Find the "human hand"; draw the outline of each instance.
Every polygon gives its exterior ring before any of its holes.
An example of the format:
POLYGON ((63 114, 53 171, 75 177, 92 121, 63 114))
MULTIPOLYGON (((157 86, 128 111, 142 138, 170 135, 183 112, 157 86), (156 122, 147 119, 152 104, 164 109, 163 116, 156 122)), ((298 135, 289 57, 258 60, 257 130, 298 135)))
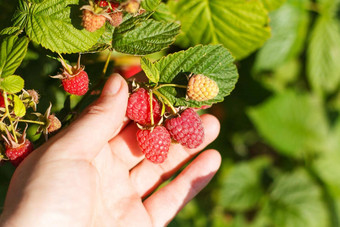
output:
POLYGON ((203 148, 217 137, 219 130, 219 124, 216 118, 210 115, 202 116, 206 137, 204 142, 198 149, 186 149, 179 145, 172 145, 167 159, 163 164, 157 165, 145 159, 137 143, 135 136, 137 127, 124 121, 128 95, 127 83, 118 75, 114 75, 109 79, 104 88, 101 97, 83 113, 79 119, 51 139, 32 153, 19 165, 12 178, 0 222, 0 226, 73 226, 130 226, 163 226, 170 222, 177 212, 201 190, 206 186, 218 169, 221 161, 219 153, 214 150, 204 151, 173 180, 169 184, 154 192, 159 185, 171 176, 203 148))

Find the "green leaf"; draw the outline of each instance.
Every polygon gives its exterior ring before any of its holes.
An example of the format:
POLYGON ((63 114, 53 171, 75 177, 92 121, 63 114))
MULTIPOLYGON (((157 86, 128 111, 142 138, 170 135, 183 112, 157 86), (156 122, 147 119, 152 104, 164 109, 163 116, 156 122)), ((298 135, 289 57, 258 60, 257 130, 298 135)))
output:
POLYGON ((1 30, 0 35, 12 35, 20 30, 20 27, 6 27, 8 28, 3 28, 5 29, 1 30))
POLYGON ((32 3, 40 3, 46 0, 28 0, 32 3))
POLYGON ((224 181, 222 186, 221 195, 218 201, 219 201, 221 205, 229 210, 232 210, 238 212, 242 212, 254 208, 264 194, 263 189, 261 185, 261 179, 262 173, 265 167, 268 166, 269 162, 267 159, 262 158, 258 158, 250 162, 245 162, 235 165, 231 170, 228 175, 224 175, 224 181))
POLYGON ((263 4, 267 10, 272 11, 280 7, 286 0, 261 0, 263 4))
POLYGON ((319 17, 313 30, 311 35, 311 39, 308 47, 307 60, 308 60, 307 65, 308 78, 313 90, 320 94, 329 93, 333 92, 338 88, 340 80, 340 41, 340 24, 338 21, 324 17, 319 17))
POLYGON ((257 56, 255 66, 255 71, 266 70, 275 70, 279 66, 298 56, 303 49, 308 29, 310 15, 306 8, 306 4, 310 2, 307 0, 289 0, 286 4, 276 11, 272 12, 270 15, 271 20, 270 23, 272 30, 272 36, 260 50, 257 56))
POLYGON ((161 0, 142 0, 141 5, 142 8, 148 11, 154 11, 160 3, 161 0))
POLYGON ((115 29, 116 28, 110 25, 111 24, 106 23, 105 27, 105 31, 94 46, 93 46, 88 50, 84 52, 87 53, 100 52, 108 49, 112 49, 112 36, 115 29))
POLYGON ((264 139, 279 152, 284 155, 291 156, 297 158, 301 158, 315 152, 324 150, 325 145, 329 131, 328 125, 325 114, 323 111, 323 107, 319 101, 314 97, 306 95, 300 95, 290 91, 286 91, 286 92, 273 97, 259 106, 252 108, 248 111, 248 114, 255 126, 264 139))
POLYGON ((262 46, 265 41, 270 37, 270 29, 268 25, 269 20, 267 11, 260 1, 238 0, 211 0, 207 1, 197 0, 170 0, 169 4, 171 11, 176 15, 177 19, 181 21, 183 34, 177 40, 180 45, 185 47, 200 44, 222 44, 231 51, 234 57, 240 59, 245 57, 258 48, 262 46))
POLYGON ((25 116, 26 112, 26 110, 25 106, 21 100, 17 95, 13 95, 14 99, 14 112, 17 117, 21 117, 25 116))
POLYGON ((115 50, 119 52, 130 54, 139 55, 144 55, 154 53, 166 48, 175 41, 175 38, 178 34, 180 30, 180 25, 176 23, 170 22, 161 22, 150 19, 143 21, 143 18, 137 18, 131 17, 120 25, 114 32, 113 36, 112 45, 115 50))
POLYGON ((98 40, 105 30, 104 26, 100 29, 94 32, 86 31, 81 25, 81 12, 79 4, 79 0, 50 0, 37 4, 32 4, 30 8, 31 13, 26 28, 26 32, 31 39, 46 48, 52 51, 62 53, 73 53, 86 51, 96 44, 98 40))
POLYGON ((14 14, 12 19, 13 23, 13 27, 17 27, 23 30, 26 25, 28 20, 29 11, 29 7, 28 3, 24 0, 19 0, 19 4, 17 9, 14 14))
POLYGON ((20 65, 26 54, 29 41, 27 37, 18 38, 17 36, 8 36, 2 40, 0 50, 0 77, 5 77, 13 74, 15 71, 20 65))
POLYGON ((329 136, 328 135, 327 149, 324 150, 313 163, 313 167, 320 178, 324 181, 334 194, 338 194, 340 197, 340 164, 339 166, 340 160, 340 145, 339 141, 340 135, 340 117, 338 117, 333 127, 329 136))
POLYGON ((158 91, 164 95, 173 105, 178 106, 199 107, 203 105, 210 105, 214 103, 223 101, 224 97, 230 94, 234 88, 238 78, 238 74, 237 69, 234 63, 234 59, 228 50, 221 45, 207 45, 205 46, 199 45, 185 51, 181 51, 162 58, 155 63, 155 65, 158 70, 160 75, 160 79, 159 83, 174 83, 183 85, 187 85, 188 82, 186 77, 191 73, 198 74, 202 74, 214 80, 219 85, 219 94, 214 99, 202 102, 191 100, 187 100, 185 97, 185 91, 182 95, 180 90, 171 87, 160 88, 158 91))
POLYGON ((318 7, 318 11, 321 15, 325 17, 332 18, 336 17, 336 16, 340 2, 339 0, 316 0, 316 1, 318 7))
POLYGON ((306 226, 311 227, 329 226, 327 218, 327 211, 322 200, 322 193, 318 186, 312 181, 305 171, 300 170, 289 174, 285 174, 278 177, 275 180, 269 195, 269 200, 259 215, 266 220, 266 224, 261 225, 263 226, 294 227, 306 226))
POLYGON ((159 79, 159 72, 152 62, 148 59, 144 57, 142 57, 141 60, 141 67, 150 81, 154 83, 158 83, 159 79))
POLYGON ((0 88, 6 92, 12 94, 20 92, 24 87, 24 81, 21 77, 16 75, 11 75, 13 76, 9 76, 0 81, 0 88))
POLYGON ((152 16, 155 20, 160 21, 167 21, 172 22, 170 21, 175 21, 176 19, 175 15, 171 12, 167 4, 161 3, 157 8, 153 15, 152 16))

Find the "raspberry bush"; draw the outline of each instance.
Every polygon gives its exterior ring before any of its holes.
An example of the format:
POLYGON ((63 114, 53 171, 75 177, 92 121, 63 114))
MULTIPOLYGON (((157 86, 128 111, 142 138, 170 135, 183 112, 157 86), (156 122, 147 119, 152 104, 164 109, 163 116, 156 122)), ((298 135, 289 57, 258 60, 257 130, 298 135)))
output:
POLYGON ((77 118, 79 113, 98 97, 103 85, 110 74, 117 72, 125 77, 130 87, 130 96, 126 115, 139 126, 136 138, 141 150, 149 161, 157 165, 167 161, 168 153, 177 151, 170 149, 170 144, 180 144, 190 150, 200 146, 206 135, 199 114, 208 112, 217 116, 221 122, 221 134, 212 147, 220 150, 223 158, 222 168, 217 179, 195 200, 186 207, 169 226, 177 226, 337 226, 340 221, 338 176, 340 172, 339 121, 340 45, 339 0, 83 0, 28 0, 0 1, 2 9, 0 31, 0 157, 4 166, 0 170, 3 180, 0 185, 0 192, 5 191, 14 168, 37 147, 77 118))

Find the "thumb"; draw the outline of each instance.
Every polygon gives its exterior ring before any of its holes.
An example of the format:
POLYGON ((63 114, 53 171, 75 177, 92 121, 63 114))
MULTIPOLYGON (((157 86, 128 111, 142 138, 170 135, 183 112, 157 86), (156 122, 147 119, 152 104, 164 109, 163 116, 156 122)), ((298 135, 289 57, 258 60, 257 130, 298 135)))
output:
POLYGON ((97 152, 98 148, 102 148, 120 128, 123 123, 126 111, 128 96, 128 87, 126 81, 118 74, 114 74, 109 78, 104 87, 101 95, 97 101, 89 106, 76 121, 68 127, 63 137, 67 140, 62 143, 67 143, 76 150, 83 153, 88 153, 89 150, 92 157, 91 152, 97 152))

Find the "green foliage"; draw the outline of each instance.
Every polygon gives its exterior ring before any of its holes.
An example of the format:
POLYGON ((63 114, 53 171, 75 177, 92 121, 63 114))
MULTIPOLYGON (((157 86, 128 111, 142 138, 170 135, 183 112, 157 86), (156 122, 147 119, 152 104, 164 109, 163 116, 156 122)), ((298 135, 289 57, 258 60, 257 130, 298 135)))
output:
POLYGON ((161 0, 143 0, 141 3, 141 7, 146 10, 149 11, 154 11, 157 7, 160 4, 161 0))
POLYGON ((142 57, 141 60, 141 67, 150 81, 154 83, 158 83, 160 77, 159 72, 157 69, 148 58, 142 57))
POLYGON ((317 20, 316 24, 312 32, 308 52, 308 71, 309 81, 313 89, 318 93, 322 94, 325 92, 329 93, 334 91, 338 88, 340 80, 340 63, 339 65, 340 57, 340 26, 339 22, 334 19, 329 18, 325 16, 320 16, 317 20))
POLYGON ((153 18, 159 21, 175 21, 175 16, 170 10, 167 4, 161 3, 157 8, 153 15, 153 18))
POLYGON ((328 138, 327 149, 325 149, 318 159, 313 163, 313 167, 314 167, 316 172, 323 181, 327 185, 334 195, 340 198, 340 181, 338 180, 340 176, 340 146, 339 140, 340 136, 340 118, 338 117, 334 125, 328 138))
POLYGON ((294 227, 300 227, 305 226, 314 227, 327 226, 328 224, 325 206, 322 201, 322 194, 320 189, 307 174, 304 170, 296 170, 295 172, 281 175, 277 178, 275 180, 269 195, 269 199, 259 217, 261 219, 261 225, 257 226, 294 227))
POLYGON ((2 90, 8 93, 13 94, 20 92, 24 87, 24 81, 21 77, 16 75, 12 75, 12 76, 5 77, 1 82, 0 80, 0 86, 1 90, 2 90))
POLYGON ((6 27, 8 28, 4 28, 0 33, 0 35, 12 35, 20 30, 20 27, 6 27))
POLYGON ((123 23, 114 31, 112 45, 115 50, 124 53, 138 55, 144 55, 149 54, 160 51, 167 47, 175 41, 175 38, 178 34, 180 29, 180 25, 176 23, 172 22, 164 22, 156 21, 152 19, 143 20, 145 16, 141 17, 130 17, 123 23))
POLYGON ((8 36, 3 39, 1 43, 0 50, 0 77, 4 77, 12 75, 20 65, 24 58, 26 54, 29 41, 26 37, 19 38, 16 36, 8 36))
POLYGON ((63 53, 73 53, 86 51, 96 44, 98 39, 104 33, 104 27, 94 32, 87 31, 81 27, 80 12, 78 4, 80 0, 50 0, 48 1, 43 1, 42 3, 32 4, 29 9, 30 13, 25 29, 27 34, 31 40, 54 52, 63 53))
POLYGON ((261 180, 262 174, 264 168, 269 165, 268 159, 256 159, 250 162, 246 162, 235 165, 225 177, 222 187, 221 193, 220 202, 225 208, 239 212, 242 211, 246 211, 254 208, 260 200, 264 193, 261 180))
POLYGON ((178 43, 185 47, 190 45, 203 44, 215 44, 220 43, 230 50, 234 57, 238 59, 242 59, 261 46, 270 36, 270 29, 268 26, 268 16, 266 11, 261 2, 257 1, 237 0, 228 1, 222 0, 211 0, 207 1, 195 0, 181 0, 177 1, 173 0, 169 2, 171 11, 175 14, 177 19, 181 21, 183 34, 178 39, 178 43))
MULTIPOLYGON (((212 181, 168 226, 196 226, 229 227, 331 227, 340 225, 340 100, 340 63, 339 0, 171 0, 167 1, 144 0, 140 3, 148 11, 142 14, 125 15, 121 26, 115 28, 108 23, 101 29, 93 33, 85 31, 81 25, 81 5, 88 1, 70 0, 30 0, 0 1, 2 25, 0 51, 0 90, 8 93, 12 120, 28 115, 30 120, 36 116, 27 108, 33 104, 20 92, 24 88, 38 90, 41 95, 39 112, 43 113, 52 101, 53 111, 69 124, 76 117, 72 113, 79 112, 95 99, 95 95, 108 75, 130 61, 137 65, 140 61, 145 74, 157 86, 174 82, 185 86, 191 73, 201 73, 216 81, 220 87, 220 94, 213 100, 202 103, 186 100, 185 96, 186 88, 163 87, 156 90, 176 106, 182 105, 194 107, 222 101, 224 96, 229 95, 237 83, 235 91, 222 103, 213 106, 210 110, 221 122, 221 134, 211 147, 219 150, 223 158, 222 169, 212 181), (93 93, 85 98, 65 95, 57 80, 50 79, 47 75, 57 75, 60 65, 53 52, 68 53, 82 53, 82 61, 90 77, 90 88, 93 93), (103 50, 113 51, 105 78, 101 75, 107 54, 103 50), (139 59, 117 53, 117 51, 133 55, 158 54, 139 59), (97 54, 83 54, 94 51, 97 54)), ((0 207, 3 202, 13 168, 6 166, 0 168, 0 207)), ((32 127, 27 130, 30 137, 36 139, 36 128, 32 127)), ((71 63, 75 63, 78 55, 64 55, 71 63)), ((0 130, 4 131, 8 126, 6 120, 0 123, 0 130)), ((18 128, 26 124, 18 123, 18 128)))
POLYGON ((14 112, 17 117, 21 117, 25 116, 26 112, 26 110, 25 106, 22 101, 17 95, 13 95, 14 105, 14 112))
POLYGON ((272 36, 265 44, 258 53, 255 65, 255 71, 266 70, 272 70, 278 67, 299 55, 303 49, 309 24, 310 15, 306 8, 308 0, 288 0, 287 4, 286 4, 279 9, 270 14, 271 19, 270 24, 272 28, 272 36))
POLYGON ((268 9, 270 11, 274 10, 280 7, 286 0, 261 0, 266 9, 268 9))
POLYGON ((259 106, 249 110, 249 115, 255 126, 264 139, 280 152, 282 154, 297 158, 305 157, 317 151, 322 151, 325 145, 329 130, 325 114, 323 110, 322 105, 315 97, 304 94, 298 94, 291 91, 286 92, 275 96, 259 106))
POLYGON ((14 14, 12 19, 13 23, 13 27, 16 27, 21 30, 26 26, 28 20, 29 12, 29 6, 27 1, 23 0, 19 0, 19 5, 15 13, 14 14))
POLYGON ((228 50, 220 45, 209 45, 205 46, 199 45, 184 51, 175 53, 162 58, 154 63, 159 72, 160 76, 159 83, 173 83, 175 80, 177 84, 187 84, 186 76, 189 76, 190 73, 198 74, 202 74, 214 80, 218 84, 220 91, 218 95, 213 99, 207 101, 201 102, 186 99, 183 95, 179 97, 178 91, 172 87, 159 88, 159 92, 163 94, 174 106, 189 106, 196 107, 204 105, 209 105, 217 102, 221 102, 225 96, 229 95, 234 88, 238 78, 237 70, 233 58, 228 50))

